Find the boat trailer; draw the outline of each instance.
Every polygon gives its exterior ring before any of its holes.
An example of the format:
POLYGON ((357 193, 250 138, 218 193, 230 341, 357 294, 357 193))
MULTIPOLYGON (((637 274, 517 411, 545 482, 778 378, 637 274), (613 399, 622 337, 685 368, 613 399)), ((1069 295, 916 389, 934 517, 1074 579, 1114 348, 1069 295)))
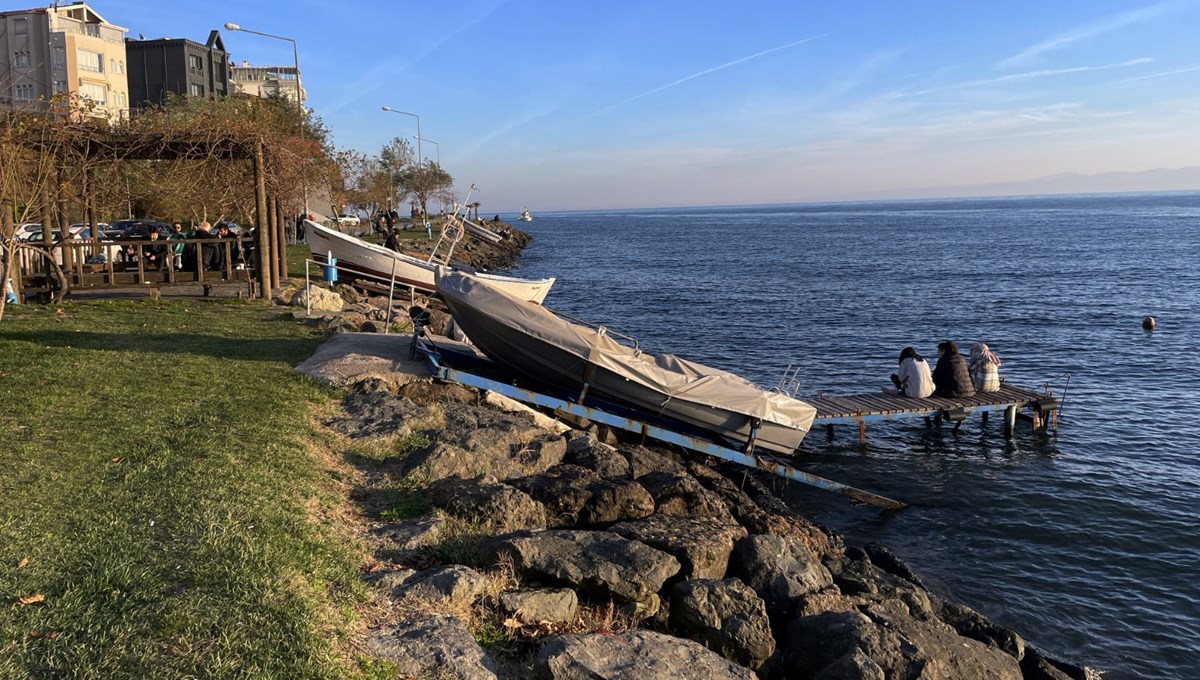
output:
POLYGON ((866 503, 890 510, 905 509, 907 504, 796 469, 772 457, 753 451, 754 434, 752 430, 746 450, 740 451, 633 416, 616 413, 613 409, 583 402, 581 394, 578 402, 521 387, 448 365, 443 360, 436 344, 423 334, 414 335, 412 349, 424 355, 434 374, 439 379, 494 392, 525 403, 551 409, 557 413, 565 413, 629 432, 680 446, 687 449, 764 471, 780 477, 846 496, 853 502, 866 503))

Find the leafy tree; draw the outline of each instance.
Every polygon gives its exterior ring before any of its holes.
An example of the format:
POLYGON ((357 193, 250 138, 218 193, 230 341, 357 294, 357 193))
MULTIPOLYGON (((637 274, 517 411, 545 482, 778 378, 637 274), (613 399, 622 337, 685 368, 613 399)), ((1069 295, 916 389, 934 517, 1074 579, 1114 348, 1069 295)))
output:
POLYGON ((401 197, 412 196, 420 205, 423 213, 427 214, 427 201, 438 192, 450 188, 453 183, 453 177, 435 162, 429 161, 423 165, 407 167, 399 173, 398 182, 401 197))

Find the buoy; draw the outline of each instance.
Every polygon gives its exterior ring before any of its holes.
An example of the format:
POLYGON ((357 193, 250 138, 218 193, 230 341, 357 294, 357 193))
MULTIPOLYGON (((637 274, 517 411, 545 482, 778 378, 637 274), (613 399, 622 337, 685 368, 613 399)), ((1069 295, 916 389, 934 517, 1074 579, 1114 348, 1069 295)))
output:
POLYGON ((1156 327, 1156 319, 1152 316, 1146 316, 1142 321, 1142 326, 1143 330, 1148 331, 1154 331, 1156 327))

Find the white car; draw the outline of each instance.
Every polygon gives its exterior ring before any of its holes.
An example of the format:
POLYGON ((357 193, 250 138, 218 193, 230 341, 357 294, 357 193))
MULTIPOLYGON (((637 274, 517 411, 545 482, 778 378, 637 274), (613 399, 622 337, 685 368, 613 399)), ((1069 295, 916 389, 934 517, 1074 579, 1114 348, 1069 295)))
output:
POLYGON ((337 218, 338 224, 341 226, 359 226, 360 222, 360 218, 356 215, 352 214, 339 214, 337 218))

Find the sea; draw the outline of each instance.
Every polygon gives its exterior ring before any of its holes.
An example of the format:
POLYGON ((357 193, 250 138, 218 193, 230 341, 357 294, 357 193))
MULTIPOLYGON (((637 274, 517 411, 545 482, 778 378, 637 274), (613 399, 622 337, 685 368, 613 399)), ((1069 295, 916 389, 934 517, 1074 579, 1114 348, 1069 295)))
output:
POLYGON ((1037 434, 1025 423, 1006 441, 1001 417, 968 419, 958 432, 927 429, 920 417, 870 425, 863 449, 855 426, 810 432, 794 461, 800 469, 912 504, 907 510, 886 512, 811 487, 779 481, 775 488, 794 508, 854 544, 882 543, 903 558, 935 593, 970 606, 1053 656, 1101 670, 1106 678, 1200 678, 1200 193, 1154 193, 557 212, 534 212, 534 221, 521 225, 536 237, 513 274, 559 277, 546 306, 635 337, 651 353, 672 353, 741 374, 762 386, 786 389, 799 397, 874 392, 887 383, 903 347, 912 346, 933 363, 939 341, 953 339, 964 352, 975 342, 986 342, 1002 361, 1001 376, 1020 385, 1051 390, 1062 401, 1055 433, 1037 434), (1152 314, 1158 329, 1144 332, 1141 320, 1152 314))

